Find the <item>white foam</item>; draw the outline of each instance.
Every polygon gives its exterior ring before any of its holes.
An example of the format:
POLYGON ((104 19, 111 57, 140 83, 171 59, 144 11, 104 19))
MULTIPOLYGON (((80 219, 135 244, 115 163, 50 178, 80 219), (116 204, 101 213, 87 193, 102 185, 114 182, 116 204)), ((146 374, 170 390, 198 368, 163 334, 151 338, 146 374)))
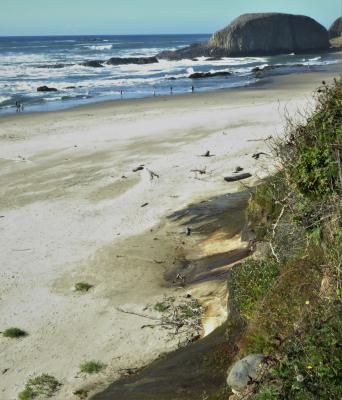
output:
POLYGON ((110 50, 114 47, 110 44, 111 45, 86 45, 82 47, 87 48, 88 48, 88 49, 97 51, 110 50))

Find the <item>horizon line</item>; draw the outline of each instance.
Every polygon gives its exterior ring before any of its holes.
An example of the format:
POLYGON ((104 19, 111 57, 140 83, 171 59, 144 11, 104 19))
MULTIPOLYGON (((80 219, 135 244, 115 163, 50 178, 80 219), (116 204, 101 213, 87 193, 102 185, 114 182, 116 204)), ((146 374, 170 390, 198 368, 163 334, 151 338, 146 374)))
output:
POLYGON ((99 34, 101 33, 93 34, 31 34, 20 35, 4 34, 0 34, 0 37, 53 37, 60 36, 58 37, 80 36, 153 36, 158 35, 162 36, 171 35, 212 35, 213 33, 198 32, 195 32, 191 33, 144 33, 122 34, 99 34))

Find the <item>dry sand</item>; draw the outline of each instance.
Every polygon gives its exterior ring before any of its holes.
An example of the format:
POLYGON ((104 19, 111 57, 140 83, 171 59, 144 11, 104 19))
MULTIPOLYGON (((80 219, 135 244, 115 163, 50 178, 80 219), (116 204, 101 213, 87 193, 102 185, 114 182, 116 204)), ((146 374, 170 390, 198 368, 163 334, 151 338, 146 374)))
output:
MULTIPOLYGON (((257 161, 251 157, 255 151, 268 151, 266 138, 282 133, 284 109, 292 115, 306 104, 316 86, 336 73, 313 73, 280 77, 256 88, 141 100, 104 103, 61 112, 17 115, 0 119, 0 316, 0 331, 14 325, 28 332, 28 337, 17 340, 0 337, 0 398, 6 400, 15 399, 29 377, 44 373, 52 374, 64 384, 55 399, 73 399, 72 392, 82 387, 98 390, 119 376, 122 370, 146 365, 161 354, 177 347, 178 338, 172 340, 163 328, 140 329, 147 322, 145 318, 123 313, 117 309, 155 315, 151 308, 166 295, 184 296, 184 290, 167 285, 163 277, 181 254, 193 254, 197 242, 186 239, 184 228, 178 221, 166 217, 191 203, 238 190, 239 184, 228 184, 222 179, 239 166, 254 176, 246 182, 250 184, 270 173, 272 160, 265 157, 257 161), (99 375, 89 377, 79 373, 79 364, 90 360, 98 360, 106 364, 105 370, 99 375), (75 282, 90 282, 95 287, 85 294, 76 293, 73 289, 75 282), (141 171, 131 171, 142 163, 146 167, 141 171), (214 157, 201 157, 208 149, 214 157), (153 171, 160 176, 152 179, 149 171, 153 171), (193 170, 206 170, 203 175, 193 170)), ((206 319, 205 334, 210 332, 225 319, 225 287, 218 283, 210 288, 220 294, 209 298, 197 284, 191 289, 211 310, 212 320, 206 319)), ((228 242, 222 233, 216 232, 215 240, 202 243, 200 251, 206 255, 243 246, 238 235, 228 242)))

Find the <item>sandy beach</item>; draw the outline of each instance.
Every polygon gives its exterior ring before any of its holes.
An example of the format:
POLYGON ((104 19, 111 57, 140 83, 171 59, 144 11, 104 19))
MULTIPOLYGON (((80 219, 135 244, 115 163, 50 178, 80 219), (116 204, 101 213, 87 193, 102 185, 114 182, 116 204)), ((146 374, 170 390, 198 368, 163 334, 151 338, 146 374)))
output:
POLYGON ((14 400, 31 376, 49 372, 63 384, 55 399, 78 399, 73 393, 83 387, 91 395, 99 391, 126 372, 146 365, 161 355, 177 348, 182 338, 171 336, 161 325, 151 329, 141 329, 147 319, 136 314, 159 317, 153 306, 167 297, 181 298, 190 292, 206 309, 202 335, 208 334, 226 319, 226 283, 219 281, 204 285, 193 282, 187 289, 171 282, 177 278, 169 271, 177 271, 177 265, 183 260, 213 255, 229 250, 248 250, 238 231, 226 236, 220 226, 208 236, 191 225, 193 235, 186 237, 184 221, 173 217, 177 211, 212 198, 241 190, 241 183, 226 183, 224 177, 232 175, 237 166, 253 176, 244 182, 251 186, 274 170, 268 138, 282 134, 286 114, 293 115, 310 107, 313 91, 324 80, 328 81, 342 72, 341 66, 334 66, 333 72, 296 74, 268 79, 255 87, 198 94, 109 102, 57 112, 14 115, 0 118, 0 296, 1 332, 12 325, 28 332, 28 336, 18 340, 0 337, 0 399, 14 400), (93 376, 79 373, 79 364, 91 360, 99 360, 106 366, 100 374, 93 376), (86 294, 74 291, 76 282, 87 282, 93 286, 86 294), (251 157, 258 152, 267 153, 258 159, 251 157), (202 157, 209 150, 211 157, 202 157))

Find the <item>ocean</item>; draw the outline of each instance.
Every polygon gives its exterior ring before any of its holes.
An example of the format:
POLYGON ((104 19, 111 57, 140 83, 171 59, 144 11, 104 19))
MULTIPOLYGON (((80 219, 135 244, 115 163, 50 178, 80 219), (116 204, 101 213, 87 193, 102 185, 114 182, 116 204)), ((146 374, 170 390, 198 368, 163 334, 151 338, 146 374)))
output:
POLYGON ((15 101, 25 104, 25 112, 57 110, 100 101, 121 99, 121 90, 123 99, 166 95, 170 94, 170 86, 174 95, 189 92, 193 85, 196 92, 251 85, 258 81, 251 69, 271 65, 282 65, 275 73, 291 73, 299 69, 312 70, 323 70, 330 64, 340 61, 337 55, 331 54, 286 55, 271 57, 224 58, 219 60, 205 59, 173 61, 161 60, 157 63, 144 65, 133 65, 106 66, 102 68, 86 67, 79 64, 91 60, 106 60, 112 57, 142 57, 153 56, 164 50, 175 50, 191 44, 208 40, 209 34, 196 35, 149 35, 113 36, 60 36, 38 37, 0 37, 0 114, 15 113, 15 101), (195 72, 214 72, 225 71, 233 73, 229 76, 191 80, 188 76, 195 72), (53 92, 37 92, 37 88, 44 85, 58 89, 53 92), (306 67, 298 67, 302 63, 306 67))

